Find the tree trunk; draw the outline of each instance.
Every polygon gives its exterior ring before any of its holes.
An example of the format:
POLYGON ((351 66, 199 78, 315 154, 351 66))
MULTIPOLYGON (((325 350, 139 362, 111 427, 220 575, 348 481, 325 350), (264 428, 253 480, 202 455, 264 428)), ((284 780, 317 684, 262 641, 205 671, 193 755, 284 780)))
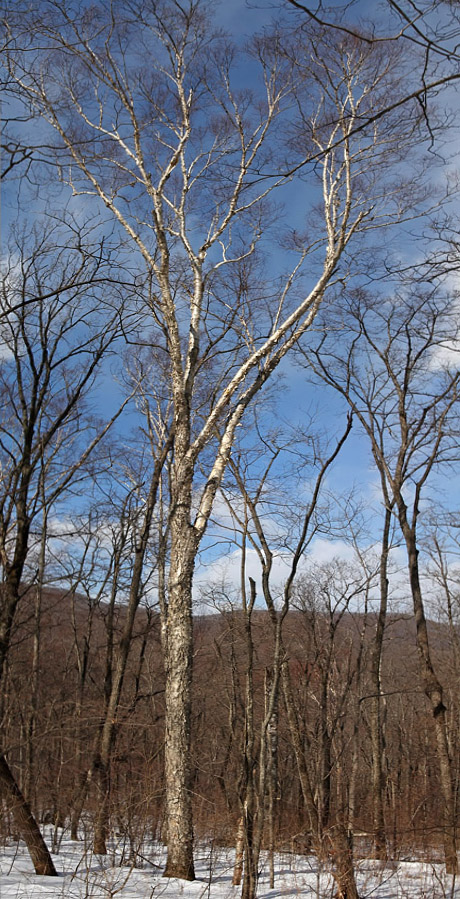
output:
MULTIPOLYGON (((52 876, 57 875, 50 853, 44 841, 30 807, 18 786, 3 754, 0 752, 0 789, 11 812, 17 828, 26 843, 32 861, 37 874, 52 876)), ((11 566, 6 582, 3 586, 2 603, 2 609, 0 619, 0 683, 3 679, 6 660, 10 644, 11 630, 16 610, 20 597, 20 582, 27 550, 28 522, 26 521, 17 540, 15 563, 11 566)))
POLYGON ((25 841, 37 875, 58 876, 51 857, 30 808, 16 783, 4 756, 0 754, 0 789, 6 804, 13 816, 14 821, 21 835, 25 841))
POLYGON ((108 753, 104 753, 104 758, 100 757, 95 761, 95 769, 97 777, 98 810, 94 829, 93 850, 95 854, 103 855, 107 855, 107 840, 109 823, 110 783, 110 749, 108 753))
POLYGON ((371 751, 372 755, 371 772, 373 816, 373 834, 374 852, 377 859, 385 860, 387 856, 384 810, 383 736, 382 725, 381 664, 388 599, 388 564, 389 544, 392 510, 387 500, 385 514, 380 562, 380 603, 375 636, 371 653, 370 674, 373 694, 370 699, 370 712, 369 719, 371 738, 371 751))
MULTIPOLYGON (((256 598, 256 587, 254 579, 250 578, 250 600, 247 604, 244 588, 244 580, 242 580, 242 589, 246 646, 246 686, 245 709, 245 735, 244 742, 242 784, 244 790, 243 809, 244 864, 242 891, 241 895, 242 899, 254 899, 257 890, 258 864, 257 842, 255 834, 256 795, 255 774, 254 733, 254 650, 251 620, 256 598)), ((242 557, 242 571, 244 579, 245 563, 245 548, 242 557)), ((259 803, 264 801, 264 797, 259 796, 259 803)))
MULTIPOLYGON (((274 889, 275 883, 275 798, 277 794, 278 774, 278 688, 273 711, 270 718, 267 729, 267 751, 268 755, 267 764, 268 792, 268 823, 269 833, 268 838, 270 889, 274 889)), ((273 680, 271 673, 266 670, 266 682, 265 686, 266 694, 266 715, 269 708, 273 680)))
POLYGON ((414 529, 410 527, 406 517, 405 507, 401 499, 398 506, 400 522, 407 548, 409 574, 416 626, 416 634, 421 676, 425 693, 431 705, 436 739, 441 788, 444 803, 443 840, 446 869, 449 874, 458 874, 457 844, 455 818, 455 798, 453 785, 451 760, 449 753, 447 727, 447 711, 443 701, 443 691, 442 686, 436 675, 432 664, 424 606, 419 576, 418 553, 414 529))
POLYGON ((235 860, 232 883, 233 886, 239 886, 241 882, 243 870, 244 852, 244 812, 239 819, 236 837, 235 852, 235 860))
POLYGON ((353 855, 350 840, 347 829, 343 823, 339 822, 330 829, 328 836, 328 840, 331 845, 330 853, 334 864, 333 875, 337 885, 337 890, 336 894, 337 899, 359 899, 354 872, 353 855))
POLYGON ((331 763, 332 740, 330 730, 328 688, 332 652, 328 652, 328 661, 322 676, 320 701, 319 742, 318 750, 319 754, 319 772, 317 788, 318 796, 318 820, 322 835, 328 829, 330 821, 331 787, 332 761, 331 763))
POLYGON ((71 832, 70 839, 76 841, 79 839, 79 829, 80 821, 93 774, 93 765, 92 765, 84 771, 80 771, 76 792, 73 801, 73 805, 71 815, 71 832))
POLYGON ((305 760, 301 734, 293 694, 288 664, 286 661, 282 666, 281 672, 283 696, 288 722, 290 736, 294 751, 300 782, 303 801, 308 818, 309 828, 315 850, 321 855, 321 849, 319 837, 320 824, 317 809, 313 795, 309 776, 305 760))
MULTIPOLYGON (((320 837, 320 824, 318 810, 312 792, 304 757, 301 738, 287 664, 283 664, 282 669, 282 679, 283 693, 288 722, 299 774, 305 807, 309 818, 314 847, 319 858, 324 858, 325 848, 320 837)), ((338 886, 337 899, 359 899, 354 875, 353 856, 351 846, 346 827, 340 822, 329 830, 327 841, 330 845, 330 850, 328 854, 332 859, 334 866, 334 877, 338 886)))
POLYGON ((192 618, 192 581, 197 544, 190 523, 191 495, 191 479, 175 497, 175 511, 171 520, 171 551, 167 617, 165 656, 165 776, 167 839, 167 859, 164 876, 194 881, 193 842, 191 740, 191 702, 193 641, 192 618))
POLYGON ((36 778, 35 766, 35 742, 39 695, 40 659, 41 617, 41 589, 42 579, 35 588, 34 605, 34 623, 33 648, 30 684, 30 706, 26 724, 26 743, 25 752, 26 758, 23 788, 24 795, 29 803, 33 803, 36 778))
MULTIPOLYGON (((142 593, 142 577, 145 555, 148 544, 153 513, 156 503, 157 493, 163 465, 170 447, 171 436, 165 442, 155 461, 149 492, 141 527, 136 535, 136 544, 127 611, 117 651, 115 670, 113 672, 113 617, 109 629, 105 681, 106 708, 100 736, 99 745, 96 750, 93 767, 97 774, 97 781, 100 800, 94 835, 94 851, 98 854, 107 854, 106 844, 109 822, 110 800, 110 787, 112 760, 116 739, 118 714, 128 661, 132 646, 135 621, 142 593)), ((114 583, 117 588, 116 577, 114 583)), ((113 603, 111 607, 113 614, 113 603)))
POLYGON ((244 806, 243 819, 244 817, 244 866, 241 899, 255 899, 257 889, 258 873, 258 860, 256 857, 254 842, 254 791, 252 786, 248 784, 248 794, 244 806))

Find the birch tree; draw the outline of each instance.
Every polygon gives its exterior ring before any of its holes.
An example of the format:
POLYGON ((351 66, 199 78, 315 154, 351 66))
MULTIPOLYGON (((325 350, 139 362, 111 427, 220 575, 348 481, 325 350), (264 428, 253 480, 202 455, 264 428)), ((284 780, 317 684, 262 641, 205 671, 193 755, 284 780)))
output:
POLYGON ((377 51, 357 41, 335 41, 320 28, 305 28, 299 36, 278 30, 254 39, 246 61, 255 90, 242 89, 235 51, 210 22, 205 2, 168 0, 92 6, 43 0, 31 15, 12 6, 7 15, 9 73, 28 111, 40 116, 54 142, 59 178, 78 203, 83 196, 92 209, 101 205, 123 237, 145 278, 144 311, 150 318, 151 333, 142 339, 162 349, 172 405, 171 422, 174 433, 168 530, 170 538, 168 583, 163 615, 166 686, 166 805, 168 852, 165 875, 194 879, 190 743, 192 648, 192 586, 195 561, 230 454, 234 435, 249 405, 291 349, 310 330, 325 295, 358 262, 349 251, 353 238, 378 222, 382 227, 401 215, 404 196, 386 179, 413 140, 414 118, 409 107, 405 121, 388 117, 381 137, 376 122, 366 135, 356 125, 370 108, 384 108, 388 90, 400 92, 402 63, 389 48, 377 51), (308 224, 292 229, 277 272, 266 260, 270 228, 279 228, 278 214, 269 204, 269 194, 286 185, 287 159, 299 163, 298 199, 308 224))

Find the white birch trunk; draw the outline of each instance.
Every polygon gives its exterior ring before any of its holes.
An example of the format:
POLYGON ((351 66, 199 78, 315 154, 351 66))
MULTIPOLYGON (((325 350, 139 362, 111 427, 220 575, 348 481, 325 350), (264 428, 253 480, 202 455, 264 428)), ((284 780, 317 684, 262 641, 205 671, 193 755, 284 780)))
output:
MULTIPOLYGON (((165 693, 165 716, 166 722, 165 745, 165 779, 167 835, 168 853, 164 876, 194 881, 192 798, 191 794, 192 768, 190 747, 191 735, 191 699, 193 643, 192 616, 192 581, 197 548, 194 530, 190 522, 191 506, 191 492, 193 472, 177 464, 172 493, 173 513, 171 519, 171 551, 165 647, 164 645, 166 674, 165 693)), ((176 440, 176 451, 180 446, 180 440, 176 440)))

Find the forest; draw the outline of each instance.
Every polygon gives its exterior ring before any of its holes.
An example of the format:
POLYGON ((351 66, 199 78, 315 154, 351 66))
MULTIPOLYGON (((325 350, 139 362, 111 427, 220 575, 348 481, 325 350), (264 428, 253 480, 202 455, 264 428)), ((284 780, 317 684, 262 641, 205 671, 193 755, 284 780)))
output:
POLYGON ((459 349, 458 104, 460 14, 455 3, 434 0, 316 5, 295 0, 215 6, 205 0, 3 1, 2 231, 0 327, 0 787, 4 846, 23 840, 38 878, 58 875, 54 858, 64 834, 105 858, 116 836, 124 865, 141 865, 152 842, 165 847, 163 878, 194 883, 198 845, 234 848, 232 880, 244 899, 258 896, 262 858, 267 858, 274 890, 276 852, 310 855, 331 872, 336 899, 360 899, 355 864, 363 856, 384 864, 410 857, 439 861, 454 893, 458 870, 460 603, 458 356, 459 349))

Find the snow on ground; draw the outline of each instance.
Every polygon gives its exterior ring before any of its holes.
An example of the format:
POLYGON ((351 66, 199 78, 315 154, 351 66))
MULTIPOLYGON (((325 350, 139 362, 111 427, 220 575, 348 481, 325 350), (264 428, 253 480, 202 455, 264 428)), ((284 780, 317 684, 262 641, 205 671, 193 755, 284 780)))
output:
MULTIPOLYGON (((142 868, 119 863, 123 857, 121 843, 113 845, 108 857, 96 857, 81 843, 77 844, 62 836, 54 857, 59 878, 36 877, 23 843, 2 848, 0 862, 0 899, 115 899, 221 899, 239 899, 241 888, 231 886, 233 852, 213 846, 199 848, 196 854, 196 880, 191 883, 161 878, 164 860, 163 847, 154 846, 140 862, 142 868)), ((443 865, 418 861, 399 861, 384 866, 370 859, 357 861, 357 874, 360 893, 363 899, 460 899, 460 879, 458 887, 444 872, 443 865)), ((262 870, 259 889, 259 899, 298 899, 303 896, 312 899, 331 899, 335 891, 330 874, 320 870, 314 857, 286 854, 277 855, 275 888, 270 890, 266 865, 262 870)))

